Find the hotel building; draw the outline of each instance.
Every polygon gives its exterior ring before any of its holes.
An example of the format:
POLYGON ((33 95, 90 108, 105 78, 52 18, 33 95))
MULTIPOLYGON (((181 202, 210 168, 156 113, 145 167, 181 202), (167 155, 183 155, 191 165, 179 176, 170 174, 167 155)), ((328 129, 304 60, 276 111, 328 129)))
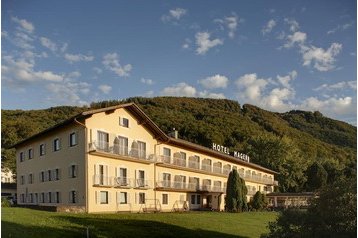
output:
POLYGON ((82 211, 90 213, 103 212, 131 211, 135 212, 158 211, 173 211, 203 209, 223 210, 225 203, 224 199, 228 174, 233 169, 237 169, 241 177, 245 179, 249 199, 257 191, 269 194, 278 183, 273 179, 276 172, 252 163, 247 162, 221 152, 179 139, 175 131, 169 136, 165 133, 134 103, 130 103, 111 107, 88 111, 82 113, 20 142, 15 145, 17 160, 17 184, 18 204, 25 205, 54 206, 57 210, 74 211, 82 211))

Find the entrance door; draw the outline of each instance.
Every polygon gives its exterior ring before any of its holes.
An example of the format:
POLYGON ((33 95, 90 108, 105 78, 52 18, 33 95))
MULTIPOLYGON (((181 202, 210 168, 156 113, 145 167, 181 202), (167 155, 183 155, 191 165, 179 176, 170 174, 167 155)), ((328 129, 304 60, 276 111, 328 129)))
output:
POLYGON ((207 195, 207 208, 212 209, 212 195, 207 195))

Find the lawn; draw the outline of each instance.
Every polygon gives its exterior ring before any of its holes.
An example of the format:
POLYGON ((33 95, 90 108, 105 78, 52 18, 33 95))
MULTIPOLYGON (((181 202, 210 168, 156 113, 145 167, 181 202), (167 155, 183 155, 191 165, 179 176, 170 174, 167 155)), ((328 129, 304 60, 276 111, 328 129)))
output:
POLYGON ((267 223, 276 219, 278 213, 272 212, 223 213, 215 212, 198 212, 176 213, 142 214, 130 213, 108 214, 77 214, 48 212, 22 208, 2 208, 1 226, 1 237, 44 237, 48 238, 53 237, 86 237, 86 229, 89 228, 90 237, 164 237, 203 237, 207 238, 214 237, 226 238, 237 237, 260 237, 260 234, 267 232, 267 223))

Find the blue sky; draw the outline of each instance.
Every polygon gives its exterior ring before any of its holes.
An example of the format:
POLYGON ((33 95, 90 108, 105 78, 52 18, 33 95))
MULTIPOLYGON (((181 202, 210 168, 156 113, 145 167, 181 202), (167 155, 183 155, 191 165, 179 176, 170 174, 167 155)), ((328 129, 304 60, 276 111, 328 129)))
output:
POLYGON ((237 100, 241 104, 250 103, 272 111, 283 112, 296 109, 300 110, 321 111, 324 115, 356 124, 357 99, 356 94, 357 64, 356 1, 347 1, 176 1, 10 1, 2 0, 2 109, 38 109, 61 105, 84 105, 94 101, 113 99, 122 99, 135 96, 177 96, 223 98, 237 100))

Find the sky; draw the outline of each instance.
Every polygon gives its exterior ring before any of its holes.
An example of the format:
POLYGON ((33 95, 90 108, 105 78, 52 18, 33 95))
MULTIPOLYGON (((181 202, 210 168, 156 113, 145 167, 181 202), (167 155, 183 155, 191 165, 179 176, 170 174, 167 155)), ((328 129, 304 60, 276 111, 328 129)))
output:
POLYGON ((241 105, 249 103, 270 111, 283 112, 294 110, 319 111, 326 116, 356 125, 357 115, 357 12, 356 0, 323 0, 295 1, 288 0, 268 1, 213 1, 209 0, 187 1, 119 1, 89 1, 1 0, 1 108, 6 109, 39 109, 63 105, 86 105, 96 101, 124 99, 130 97, 183 96, 188 97, 225 98, 238 101, 241 105))

